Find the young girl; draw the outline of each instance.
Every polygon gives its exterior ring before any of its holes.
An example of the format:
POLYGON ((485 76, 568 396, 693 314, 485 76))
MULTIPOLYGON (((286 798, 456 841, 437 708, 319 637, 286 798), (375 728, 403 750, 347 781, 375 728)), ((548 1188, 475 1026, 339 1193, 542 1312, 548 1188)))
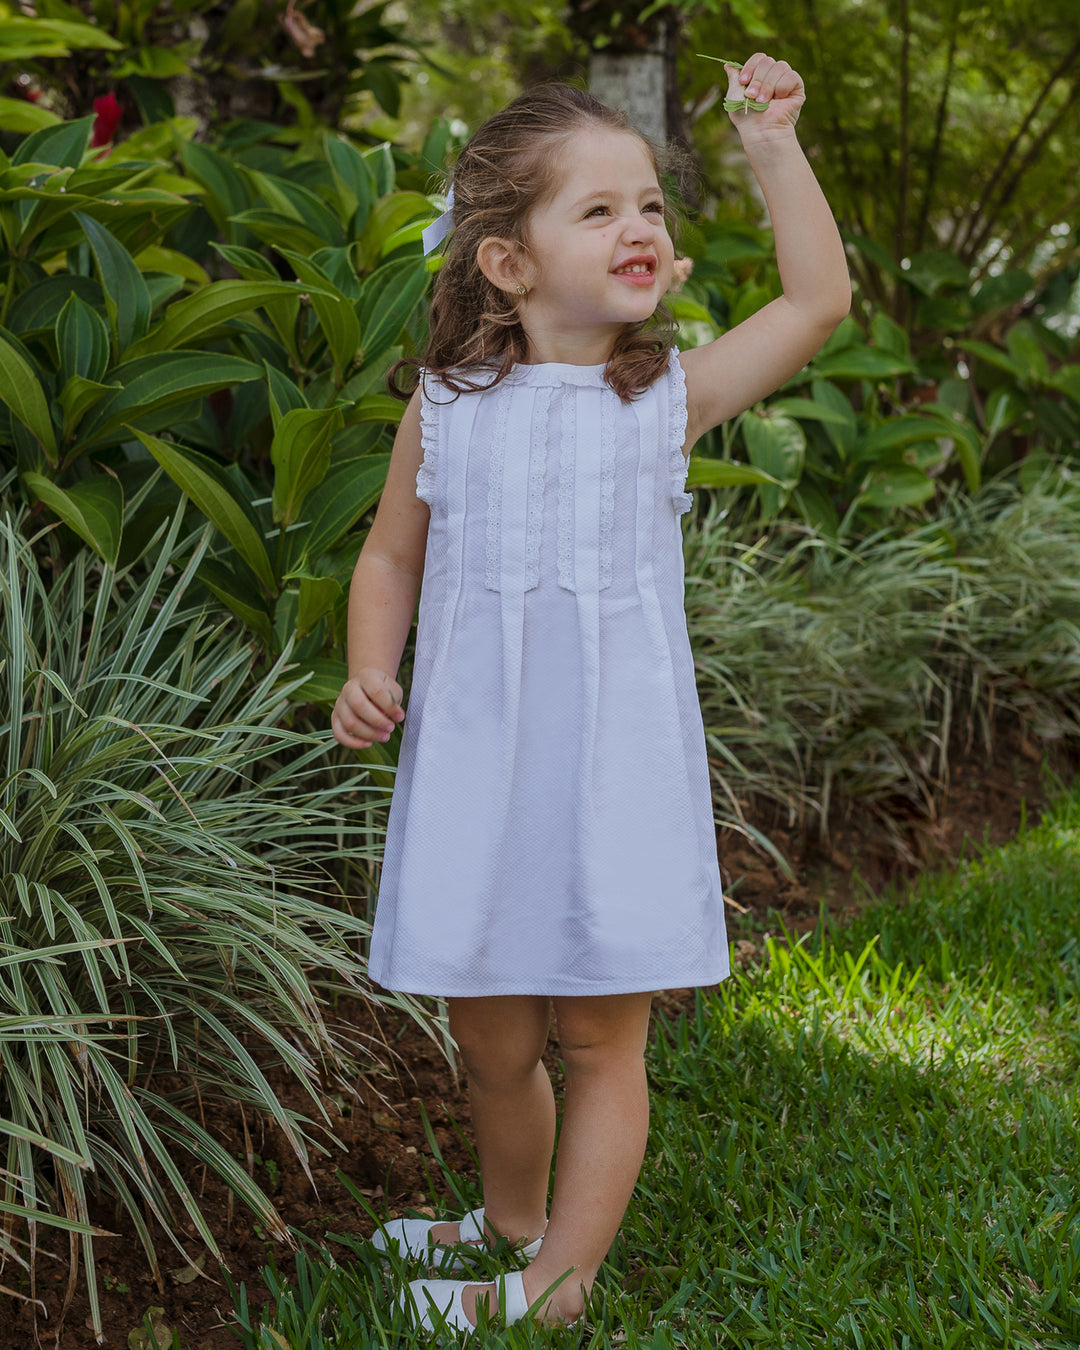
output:
POLYGON ((641 1166, 649 1121, 644 1055, 653 989, 717 983, 729 970, 704 737, 684 616, 680 522, 688 453, 699 436, 772 392, 806 363, 848 311, 851 290, 836 225, 794 135, 804 84, 788 65, 759 52, 730 76, 729 96, 768 102, 767 110, 732 113, 771 215, 784 294, 711 344, 679 354, 654 314, 673 277, 674 253, 656 154, 622 117, 571 87, 537 87, 491 119, 462 151, 453 176, 453 228, 433 299, 430 345, 396 440, 384 494, 354 575, 350 599, 349 676, 333 712, 334 735, 349 748, 385 741, 405 716, 397 672, 423 574, 414 668, 371 948, 370 975, 389 989, 447 997, 451 1029, 467 1070, 485 1205, 460 1220, 390 1222, 374 1241, 453 1269, 453 1245, 505 1239, 521 1244, 530 1264, 493 1282, 414 1280, 402 1303, 423 1328, 473 1328, 481 1301, 492 1317, 576 1320, 617 1231, 641 1166), (546 1199, 556 1124, 552 1086, 542 1063, 552 1004, 567 1086, 550 1215, 546 1199))

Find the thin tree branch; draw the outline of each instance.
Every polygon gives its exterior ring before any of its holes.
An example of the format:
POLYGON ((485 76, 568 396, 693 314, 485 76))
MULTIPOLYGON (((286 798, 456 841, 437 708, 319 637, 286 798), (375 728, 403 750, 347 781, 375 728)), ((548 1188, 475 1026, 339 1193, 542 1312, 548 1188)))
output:
MULTIPOLYGON (((910 184, 910 60, 911 30, 908 0, 900 0, 901 45, 899 67, 899 135, 897 177, 897 204, 894 253, 898 260, 906 256, 908 251, 907 241, 910 184)), ((894 309, 897 320, 902 327, 907 327, 910 314, 910 291, 903 282, 898 282, 894 288, 894 309)))
POLYGON ((927 171, 915 235, 914 251, 919 253, 924 247, 930 212, 941 156, 941 151, 958 41, 960 0, 954 0, 951 9, 946 69, 941 94, 936 111, 934 137, 928 157, 927 171))
POLYGON ((1074 84, 1068 97, 1058 113, 1049 121, 1029 148, 995 202, 993 210, 987 213, 984 223, 977 236, 966 245, 960 256, 968 261, 975 259, 992 232, 1004 208, 1011 202, 1021 181, 1040 155, 1044 145, 1068 114, 1080 94, 1080 84, 1074 84))
POLYGON ((967 228, 959 239, 955 230, 949 245, 959 253, 966 248, 979 220, 998 184, 1008 167, 1022 140, 1057 81, 1065 76, 1080 56, 1080 39, 1078 39, 1053 72, 1048 77, 1018 129, 1010 140, 986 182, 979 200, 974 210, 967 218, 967 228))

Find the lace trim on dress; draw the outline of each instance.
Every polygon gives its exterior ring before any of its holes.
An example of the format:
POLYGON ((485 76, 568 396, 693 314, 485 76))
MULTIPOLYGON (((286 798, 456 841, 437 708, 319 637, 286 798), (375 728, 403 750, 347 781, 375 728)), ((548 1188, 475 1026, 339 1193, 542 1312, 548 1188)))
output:
POLYGON ((485 582, 487 589, 497 591, 501 590, 501 511, 503 472, 512 390, 504 388, 497 404, 490 447, 488 485, 485 582))
POLYGON ((436 486, 438 455, 438 405, 429 399, 423 387, 423 375, 421 381, 421 440, 423 457, 416 476, 416 496, 430 505, 434 504, 436 486))
POLYGON ((548 442, 548 419, 552 393, 552 387, 542 387, 537 390, 533 412, 530 450, 526 526, 525 559, 525 589, 529 590, 538 586, 540 573, 540 551, 543 526, 544 496, 548 442))
POLYGON ((686 513, 692 505, 692 495, 684 489, 689 466, 688 458, 683 452, 688 420, 685 375, 679 356, 678 349, 673 347, 670 355, 668 375, 670 405, 669 410, 669 468, 672 499, 677 516, 686 513))
POLYGON ((575 485, 576 430, 575 423, 576 400, 569 391, 564 391, 562 401, 561 438, 558 489, 557 548, 557 579, 560 586, 570 591, 574 591, 573 544, 573 520, 575 485))
POLYGON ((612 545, 616 472, 616 423, 618 412, 618 399, 614 391, 606 388, 601 397, 600 501, 599 534, 599 573, 598 586, 602 589, 612 584, 612 545))

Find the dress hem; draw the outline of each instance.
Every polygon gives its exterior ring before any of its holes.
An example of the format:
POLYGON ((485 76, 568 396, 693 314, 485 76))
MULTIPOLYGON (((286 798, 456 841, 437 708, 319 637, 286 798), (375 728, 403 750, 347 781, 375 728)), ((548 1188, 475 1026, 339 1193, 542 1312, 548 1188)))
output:
POLYGON ((406 987, 402 983, 386 984, 371 975, 372 979, 383 989, 389 992, 441 999, 455 998, 528 996, 535 997, 582 997, 654 992, 670 989, 705 988, 718 985, 731 976, 729 965, 719 974, 714 971, 705 976, 669 977, 640 983, 635 981, 612 984, 601 983, 585 988, 578 983, 573 986, 560 986, 558 982, 546 982, 541 986, 537 984, 508 984, 479 991, 475 988, 445 989, 406 987))

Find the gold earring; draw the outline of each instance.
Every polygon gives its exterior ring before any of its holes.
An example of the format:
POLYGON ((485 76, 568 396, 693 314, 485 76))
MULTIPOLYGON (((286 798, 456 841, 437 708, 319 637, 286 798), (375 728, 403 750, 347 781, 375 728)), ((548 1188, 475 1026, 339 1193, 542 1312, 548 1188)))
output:
POLYGON ((517 283, 516 290, 517 294, 522 297, 527 296, 528 292, 527 288, 522 283, 517 283))

